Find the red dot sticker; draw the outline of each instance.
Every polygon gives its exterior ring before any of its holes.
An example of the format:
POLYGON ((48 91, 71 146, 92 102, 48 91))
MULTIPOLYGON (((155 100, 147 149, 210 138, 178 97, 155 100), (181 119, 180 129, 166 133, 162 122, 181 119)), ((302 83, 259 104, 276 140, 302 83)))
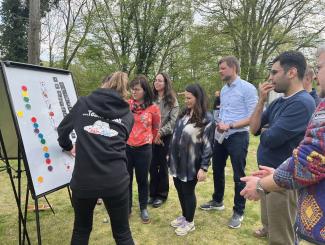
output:
POLYGON ((47 158, 49 159, 46 159, 46 164, 51 164, 51 159, 47 158))
POLYGON ((53 112, 49 112, 49 114, 52 118, 54 115, 54 113, 53 112))
POLYGON ((21 88, 23 91, 27 91, 27 87, 26 86, 22 86, 21 88))
POLYGON ((31 120, 33 123, 36 123, 37 119, 34 117, 32 117, 31 120))

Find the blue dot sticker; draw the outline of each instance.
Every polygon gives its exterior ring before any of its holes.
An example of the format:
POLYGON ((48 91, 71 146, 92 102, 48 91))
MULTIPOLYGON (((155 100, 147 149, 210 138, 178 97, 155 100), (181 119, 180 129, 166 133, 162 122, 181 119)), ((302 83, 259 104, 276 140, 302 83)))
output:
POLYGON ((38 136, 41 140, 43 138, 43 134, 41 133, 39 133, 38 136))
POLYGON ((49 153, 45 153, 44 156, 45 158, 49 158, 50 156, 50 154, 49 153))
POLYGON ((39 126, 39 124, 37 123, 35 123, 33 124, 34 128, 38 128, 39 126))

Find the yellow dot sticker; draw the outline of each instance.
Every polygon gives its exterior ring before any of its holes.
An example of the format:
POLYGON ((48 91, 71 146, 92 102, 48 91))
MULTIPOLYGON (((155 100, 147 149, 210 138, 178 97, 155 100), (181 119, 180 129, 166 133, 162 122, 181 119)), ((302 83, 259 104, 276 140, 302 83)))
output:
POLYGON ((24 114, 23 111, 17 111, 17 116, 20 118, 22 118, 24 114))
POLYGON ((25 97, 29 97, 28 94, 28 92, 26 91, 22 91, 22 96, 25 97))
POLYGON ((39 176, 37 179, 37 180, 39 183, 43 183, 44 179, 42 176, 39 176))

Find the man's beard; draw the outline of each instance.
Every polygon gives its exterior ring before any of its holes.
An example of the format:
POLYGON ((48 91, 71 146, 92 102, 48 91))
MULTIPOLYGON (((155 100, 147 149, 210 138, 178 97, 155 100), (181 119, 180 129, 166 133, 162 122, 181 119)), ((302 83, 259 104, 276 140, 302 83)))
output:
POLYGON ((223 79, 224 82, 228 82, 231 81, 231 76, 225 76, 223 79))

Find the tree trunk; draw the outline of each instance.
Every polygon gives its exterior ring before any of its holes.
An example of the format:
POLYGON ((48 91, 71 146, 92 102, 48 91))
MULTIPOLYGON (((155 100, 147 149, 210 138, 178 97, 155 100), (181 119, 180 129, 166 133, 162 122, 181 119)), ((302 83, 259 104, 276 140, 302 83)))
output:
POLYGON ((40 18, 40 0, 29 0, 29 18, 28 39, 28 63, 34 64, 38 65, 40 62, 40 31, 41 27, 40 18))

